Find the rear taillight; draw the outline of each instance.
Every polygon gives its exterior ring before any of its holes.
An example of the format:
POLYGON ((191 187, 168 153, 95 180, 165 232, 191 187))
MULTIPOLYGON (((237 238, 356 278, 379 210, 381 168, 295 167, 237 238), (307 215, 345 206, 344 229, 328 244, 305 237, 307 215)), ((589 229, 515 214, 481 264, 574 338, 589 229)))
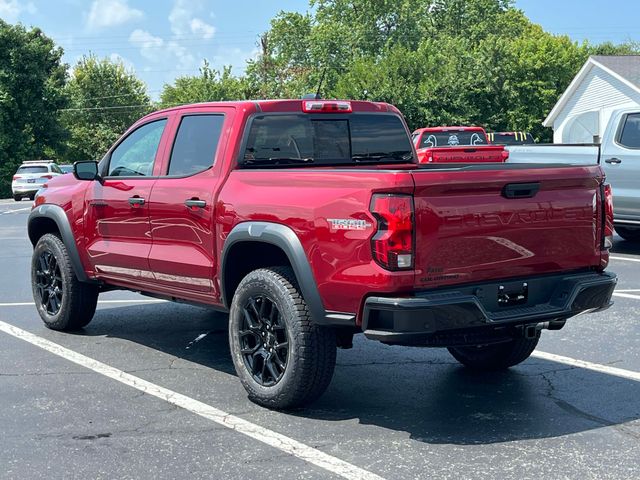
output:
POLYGON ((305 113, 323 112, 338 113, 352 113, 352 108, 351 103, 347 101, 327 101, 313 100, 311 101, 303 101, 302 108, 305 113))
POLYGON ((44 175, 40 178, 48 179, 52 179, 53 177, 53 175, 44 175))
POLYGON ((22 178, 22 177, 18 175, 14 175, 12 179, 12 180, 16 180, 22 178))
POLYGON ((603 238, 602 243, 603 249, 609 250, 613 245, 614 222, 613 203, 613 198, 612 189, 610 184, 605 184, 602 189, 603 193, 603 238))
POLYGON ((501 153, 503 163, 506 162, 509 157, 509 151, 505 150, 504 149, 501 153))
POLYGON ((372 240, 372 251, 374 260, 386 269, 391 270, 413 269, 414 261, 414 213, 412 197, 407 195, 385 194, 375 194, 372 198, 370 210, 377 220, 377 231, 372 240))

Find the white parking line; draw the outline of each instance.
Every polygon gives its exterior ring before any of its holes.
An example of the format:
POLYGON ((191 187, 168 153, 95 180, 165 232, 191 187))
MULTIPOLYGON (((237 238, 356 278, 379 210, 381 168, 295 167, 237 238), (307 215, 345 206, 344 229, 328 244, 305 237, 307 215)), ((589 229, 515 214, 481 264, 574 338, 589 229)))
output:
POLYGON ((0 213, 0 215, 10 214, 18 212, 26 211, 31 210, 32 207, 25 207, 27 208, 13 209, 7 210, 0 213))
POLYGON ((564 364, 576 367, 607 374, 636 381, 640 381, 640 372, 633 371, 590 362, 571 358, 541 351, 534 351, 531 356, 537 358, 564 364))
POLYGON ((617 291, 612 294, 617 297, 633 299, 640 300, 640 295, 634 295, 634 294, 618 292, 617 291))
MULTIPOLYGON (((97 304, 125 304, 132 303, 130 304, 141 303, 158 303, 167 302, 167 300, 157 299, 132 299, 130 300, 99 300, 97 304)), ((34 302, 13 302, 9 303, 0 303, 0 307, 28 306, 35 306, 34 302)))
POLYGON ((281 434, 260 426, 187 396, 152 383, 113 367, 76 352, 43 338, 4 322, 0 321, 0 330, 8 334, 39 347, 49 352, 93 371, 196 414, 220 425, 252 438, 265 444, 347 479, 376 480, 383 480, 382 477, 281 434))
POLYGON ((618 260, 625 261, 636 262, 640 263, 640 259, 636 258, 625 257, 615 256, 610 256, 609 258, 613 260, 618 260))

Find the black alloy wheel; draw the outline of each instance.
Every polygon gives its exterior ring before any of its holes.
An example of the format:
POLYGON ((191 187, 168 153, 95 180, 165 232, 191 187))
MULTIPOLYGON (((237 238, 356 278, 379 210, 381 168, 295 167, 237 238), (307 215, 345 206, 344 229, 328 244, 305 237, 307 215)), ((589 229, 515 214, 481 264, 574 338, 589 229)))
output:
POLYGON ((241 352, 245 365, 255 381, 262 386, 269 387, 277 384, 285 373, 289 354, 289 345, 285 323, 274 301, 266 295, 256 295, 248 298, 242 309, 242 320, 239 324, 239 332, 241 352))
POLYGON ((59 265, 53 253, 47 250, 43 250, 38 257, 35 275, 35 284, 37 295, 37 299, 42 307, 49 315, 54 316, 58 314, 62 305, 63 299, 63 292, 62 277, 59 265))

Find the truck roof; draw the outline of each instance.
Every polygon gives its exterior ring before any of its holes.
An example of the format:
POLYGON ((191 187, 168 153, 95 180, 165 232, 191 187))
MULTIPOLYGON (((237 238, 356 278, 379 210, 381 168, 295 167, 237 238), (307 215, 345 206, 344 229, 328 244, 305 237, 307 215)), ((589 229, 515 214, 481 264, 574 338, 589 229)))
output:
POLYGON ((356 100, 318 99, 264 99, 262 100, 249 100, 205 102, 181 105, 160 110, 154 111, 143 118, 160 114, 178 110, 207 108, 214 107, 225 107, 246 108, 250 110, 269 112, 303 112, 303 102, 323 102, 327 103, 344 102, 350 102, 352 111, 357 112, 391 112, 400 114, 400 111, 394 106, 388 103, 356 100))

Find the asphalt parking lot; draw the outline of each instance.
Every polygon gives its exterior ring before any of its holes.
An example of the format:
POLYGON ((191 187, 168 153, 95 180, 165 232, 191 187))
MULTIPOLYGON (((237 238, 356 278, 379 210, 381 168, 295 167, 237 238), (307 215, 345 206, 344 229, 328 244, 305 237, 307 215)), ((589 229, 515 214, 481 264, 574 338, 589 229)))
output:
POLYGON ((152 300, 132 293, 114 292, 103 294, 94 320, 82 333, 66 334, 45 329, 32 304, 29 271, 31 246, 25 234, 30 202, 0 201, 0 478, 368 478, 402 479, 425 478, 571 478, 640 478, 640 246, 616 238, 610 269, 620 275, 614 306, 606 312, 573 318, 562 331, 544 332, 535 357, 506 372, 476 375, 459 366, 445 350, 389 347, 357 337, 352 350, 339 350, 335 376, 326 394, 309 408, 286 413, 271 412, 249 402, 235 374, 227 346, 225 316, 199 308, 152 300))

